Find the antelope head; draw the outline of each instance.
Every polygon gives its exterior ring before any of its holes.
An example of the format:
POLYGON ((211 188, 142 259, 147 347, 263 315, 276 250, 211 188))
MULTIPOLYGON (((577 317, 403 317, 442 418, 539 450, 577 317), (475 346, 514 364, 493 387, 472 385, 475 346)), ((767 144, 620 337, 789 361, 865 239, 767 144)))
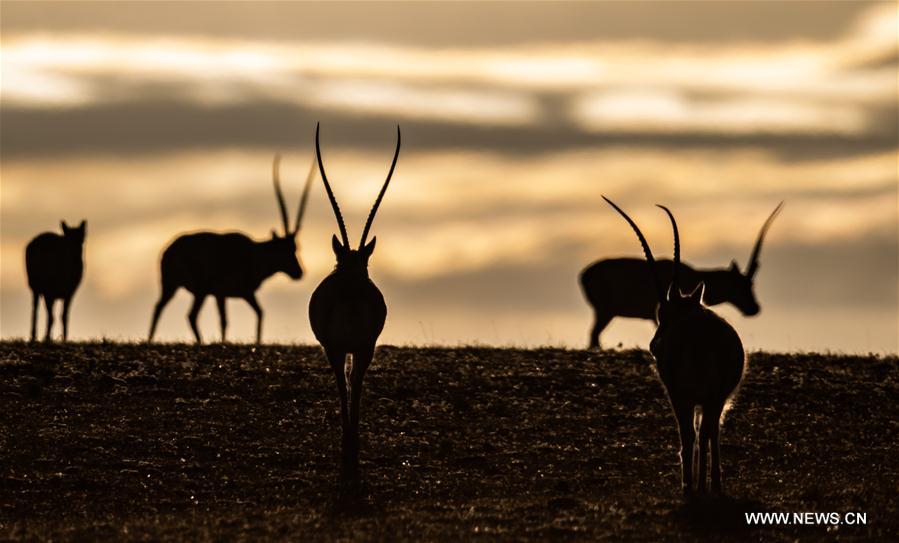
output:
POLYGON ((397 140, 395 153, 386 178, 369 214, 357 249, 351 249, 345 224, 340 209, 326 175, 321 156, 319 137, 319 127, 317 123, 315 139, 317 163, 327 194, 335 215, 341 236, 339 240, 336 235, 332 235, 332 248, 336 257, 336 272, 352 276, 363 277, 368 277, 368 265, 369 259, 374 250, 376 242, 376 236, 367 243, 367 237, 379 206, 389 184, 397 162, 401 144, 400 129, 397 125, 397 140))
POLYGON ((759 267, 759 254, 766 234, 770 226, 783 206, 784 202, 780 202, 764 223, 759 233, 746 269, 745 273, 741 271, 736 261, 732 261, 730 266, 723 274, 724 288, 719 289, 711 289, 705 293, 705 302, 710 305, 726 302, 733 304, 743 315, 750 316, 757 315, 760 311, 760 307, 754 293, 754 279, 759 267))
POLYGON ((706 285, 701 281, 690 294, 686 294, 681 291, 679 283, 680 261, 680 250, 679 233, 675 218, 669 209, 665 206, 657 204, 668 216, 673 230, 674 248, 672 280, 668 287, 667 293, 663 302, 659 304, 658 317, 660 326, 681 316, 700 308, 706 285))
POLYGON ((72 227, 68 225, 65 221, 61 221, 60 224, 63 232, 63 236, 66 241, 74 246, 80 247, 84 242, 86 234, 86 221, 82 220, 78 226, 72 227))
POLYGON ((603 197, 618 213, 622 215, 635 232, 641 244, 645 255, 659 303, 657 311, 657 318, 660 330, 667 324, 701 307, 702 296, 705 288, 704 283, 700 283, 690 294, 681 293, 679 286, 680 258, 680 246, 678 228, 673 215, 666 206, 657 205, 666 212, 672 224, 674 239, 673 273, 671 282, 666 291, 658 274, 653 255, 648 243, 637 225, 625 212, 609 199, 604 196, 603 197))
POLYGON ((288 218, 287 208, 280 184, 279 168, 280 164, 280 155, 276 155, 273 162, 273 179, 276 198, 279 208, 284 232, 282 236, 273 228, 271 239, 264 243, 269 250, 265 252, 272 268, 283 272, 293 279, 300 279, 304 273, 296 254, 298 246, 297 237, 305 211, 311 185, 315 172, 315 165, 311 165, 301 197, 294 226, 290 228, 288 218))

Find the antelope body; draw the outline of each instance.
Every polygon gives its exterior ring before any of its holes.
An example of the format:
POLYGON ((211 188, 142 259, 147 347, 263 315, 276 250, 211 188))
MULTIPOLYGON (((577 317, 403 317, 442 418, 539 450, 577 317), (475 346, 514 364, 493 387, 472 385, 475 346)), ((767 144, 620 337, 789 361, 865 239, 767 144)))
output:
POLYGON ((314 171, 310 170, 301 199, 294 228, 290 229, 279 177, 279 157, 276 156, 273 166, 273 178, 285 235, 279 235, 273 229, 271 239, 264 241, 255 241, 239 232, 225 233, 199 232, 180 236, 164 251, 161 261, 161 295, 154 309, 148 340, 152 342, 161 312, 179 288, 183 287, 195 296, 187 318, 197 342, 203 343, 197 324, 198 315, 206 298, 211 295, 216 299, 220 320, 222 342, 226 340, 227 316, 225 303, 227 298, 240 298, 246 301, 257 315, 256 342, 261 342, 263 312, 254 294, 264 280, 281 271, 296 281, 302 277, 303 271, 296 255, 297 247, 296 239, 304 212, 314 171))
MULTIPOLYGON (((651 280, 658 302, 658 327, 650 345, 660 379, 668 395, 678 426, 681 446, 682 486, 685 493, 690 494, 694 489, 694 474, 698 467, 697 490, 702 494, 706 489, 709 452, 711 457, 711 491, 721 493, 721 478, 719 436, 721 418, 742 378, 745 358, 743 347, 738 334, 726 321, 702 305, 704 286, 702 282, 689 294, 683 295, 679 287, 679 237, 675 219, 667 208, 661 206, 669 216, 674 233, 675 247, 672 275, 667 294, 662 289, 664 281, 660 274, 652 273, 651 280)), ((645 253, 647 268, 654 272, 657 267, 648 244, 636 224, 615 204, 607 200, 628 222, 637 234, 645 253)))
POLYGON ((28 283, 32 293, 31 341, 35 340, 39 299, 43 298, 47 316, 45 340, 49 342, 54 321, 53 308, 55 301, 61 299, 63 303, 62 319, 63 329, 62 340, 66 341, 68 337, 69 312, 71 301, 82 279, 84 267, 83 256, 83 249, 86 233, 86 221, 82 220, 78 227, 69 227, 65 221, 61 221, 62 235, 48 232, 40 234, 30 241, 26 247, 25 255, 28 283))
MULTIPOLYGON (((631 258, 617 258, 597 261, 583 270, 578 279, 585 297, 594 310, 594 321, 590 334, 588 349, 598 348, 600 344, 600 334, 614 317, 628 317, 655 320, 658 300, 651 288, 650 271, 643 260, 631 258)), ((782 206, 782 201, 764 223, 757 239, 745 273, 741 271, 735 260, 728 268, 695 269, 681 262, 679 267, 680 281, 685 291, 692 292, 701 282, 705 285, 703 301, 706 305, 712 306, 729 302, 745 316, 756 316, 761 310, 754 293, 754 279, 759 267, 758 259, 765 234, 782 206)), ((656 260, 653 272, 658 275, 663 284, 669 284, 673 275, 673 264, 671 260, 656 260)))
POLYGON ((351 249, 345 225, 337 202, 326 176, 320 153, 318 125, 316 131, 316 153, 320 174, 338 223, 341 239, 332 235, 332 246, 336 259, 336 268, 315 289, 310 299, 309 316, 313 333, 322 347, 335 375, 341 407, 342 439, 341 454, 341 477, 346 480, 355 480, 358 476, 360 402, 364 376, 372 360, 376 342, 385 324, 387 309, 383 296, 368 274, 368 261, 375 247, 376 237, 366 244, 368 232, 394 171, 399 153, 401 140, 398 126, 396 150, 386 179, 369 214, 358 249, 351 249))

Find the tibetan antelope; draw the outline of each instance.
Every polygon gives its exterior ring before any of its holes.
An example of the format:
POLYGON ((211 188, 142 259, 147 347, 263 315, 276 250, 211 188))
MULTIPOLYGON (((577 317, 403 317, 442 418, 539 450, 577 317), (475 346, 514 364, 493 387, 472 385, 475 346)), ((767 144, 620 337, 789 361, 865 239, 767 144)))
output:
POLYGON ((195 296, 187 319, 198 343, 203 343, 197 325, 197 317, 206 298, 211 295, 216 299, 220 320, 222 343, 226 340, 227 319, 225 298, 243 298, 257 315, 256 342, 261 343, 263 312, 254 294, 264 280, 280 271, 297 281, 304 275, 297 256, 297 238, 315 171, 314 163, 310 169, 300 201, 293 230, 289 226, 287 209, 280 185, 279 170, 280 157, 276 156, 273 163, 274 188, 285 235, 280 235, 273 229, 270 240, 256 241, 239 232, 224 233, 200 232, 182 235, 168 246, 161 258, 161 295, 154 309, 148 340, 152 342, 161 312, 179 288, 183 287, 195 296))
POLYGON ((698 463, 697 492, 704 493, 706 489, 708 450, 711 454, 711 491, 721 493, 719 431, 721 418, 742 378, 745 358, 743 346, 737 333, 726 321, 701 304, 705 284, 700 282, 690 294, 684 295, 679 287, 680 263, 680 242, 676 221, 668 208, 661 206, 671 221, 674 238, 674 255, 672 276, 666 295, 663 287, 664 283, 646 239, 631 218, 613 202, 603 197, 630 224, 642 245, 658 304, 658 327, 650 344, 650 350, 656 361, 656 369, 669 398, 678 426, 681 444, 682 486, 685 494, 692 494, 694 487, 693 475, 698 463), (698 444, 695 436, 698 428, 699 434, 698 444))
POLYGON ((335 375, 341 404, 342 437, 341 478, 350 481, 357 480, 358 474, 360 400, 364 375, 373 357, 376 342, 385 324, 387 309, 381 292, 369 277, 368 264, 376 244, 376 236, 366 243, 371 225, 393 174, 402 142, 398 126, 396 149, 388 174, 369 214, 357 250, 351 248, 343 218, 325 172, 320 152, 319 129, 317 125, 315 139, 317 161, 321 177, 337 221, 341 237, 332 236, 332 247, 336 257, 336 267, 315 289, 310 299, 309 316, 314 335, 323 348, 335 375))
POLYGON ((78 227, 69 227, 64 220, 60 222, 63 235, 47 232, 40 234, 30 241, 26 248, 25 256, 27 277, 32 296, 31 340, 36 340, 36 325, 39 299, 43 298, 47 316, 45 341, 51 340, 51 330, 54 322, 53 307, 56 300, 63 299, 62 319, 63 329, 62 340, 66 341, 68 337, 69 311, 72 298, 82 279, 84 267, 83 250, 86 233, 86 221, 82 220, 78 227))
MULTIPOLYGON (((590 334, 588 349, 600 348, 600 334, 614 317, 628 317, 654 320, 656 316, 657 300, 649 288, 650 282, 647 269, 641 259, 629 258, 617 258, 597 261, 583 270, 579 277, 581 288, 594 313, 594 321, 590 334)), ((782 201, 770 215, 761 228, 745 272, 741 272, 736 261, 732 261, 730 268, 696 269, 684 263, 680 263, 680 279, 685 290, 693 291, 700 282, 705 284, 703 303, 712 306, 727 302, 735 306, 745 316, 755 316, 761 311, 754 293, 754 279, 759 267, 759 255, 766 232, 783 205, 782 201)), ((673 268, 671 260, 656 260, 654 272, 665 282, 670 282, 673 268)))

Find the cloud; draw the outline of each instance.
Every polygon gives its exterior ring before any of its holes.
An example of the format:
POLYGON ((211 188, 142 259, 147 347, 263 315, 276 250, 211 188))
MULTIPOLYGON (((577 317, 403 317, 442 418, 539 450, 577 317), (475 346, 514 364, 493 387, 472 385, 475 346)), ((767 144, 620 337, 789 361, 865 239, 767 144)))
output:
POLYGON ((220 110, 243 106, 265 108, 265 104, 280 104, 309 111, 415 119, 433 123, 523 127, 549 123, 558 111, 545 109, 547 95, 566 102, 563 113, 572 116, 571 122, 591 130, 665 131, 686 134, 713 132, 739 135, 747 132, 859 134, 868 128, 868 108, 895 105, 895 66, 874 66, 870 62, 895 53, 894 41, 884 29, 895 28, 896 14, 882 5, 864 11, 853 27, 830 42, 796 41, 711 44, 700 41, 672 44, 659 40, 605 40, 527 43, 503 47, 436 49, 432 47, 334 39, 293 42, 193 36, 106 34, 4 34, 2 98, 7 115, 18 110, 92 108, 133 106, 136 111, 163 103, 220 110))
MULTIPOLYGON (((278 102, 257 101, 252 103, 201 107, 181 102, 153 98, 136 103, 112 103, 72 109, 13 108, 0 103, 3 160, 40 156, 45 158, 87 154, 95 155, 154 154, 192 149, 213 151, 217 148, 230 147, 271 151, 309 145, 316 121, 321 121, 330 137, 344 145, 367 149, 392 139, 391 131, 400 119, 393 115, 361 115, 348 112, 319 110, 278 102)), ((872 110, 870 130, 856 135, 811 132, 765 133, 716 133, 688 131, 657 132, 633 130, 586 130, 567 122, 567 107, 554 98, 541 98, 541 118, 547 116, 547 123, 521 126, 474 125, 405 118, 401 122, 408 150, 459 149, 497 151, 517 155, 529 155, 570 149, 609 146, 740 149, 761 147, 795 159, 848 156, 895 149, 895 107, 872 110)))
POLYGON ((866 130, 866 118, 864 108, 857 105, 841 106, 814 104, 808 101, 761 98, 742 98, 718 100, 692 101, 674 92, 652 91, 617 91, 608 93, 598 93, 584 96, 575 103, 573 113, 575 120, 590 130, 623 130, 649 132, 685 132, 737 134, 768 133, 829 133, 856 135, 866 130))
MULTIPOLYGON (((890 43, 874 37, 854 35, 832 43, 754 43, 712 47, 703 43, 674 45, 650 41, 628 42, 601 41, 527 45, 498 49, 434 49, 336 41, 288 44, 273 42, 156 37, 60 35, 56 36, 21 36, 4 39, 3 67, 15 78, 5 84, 5 99, 40 106, 43 88, 30 97, 31 88, 43 77, 48 81, 69 80, 82 83, 112 75, 146 84, 172 81, 197 90, 191 97, 195 100, 237 99, 245 92, 258 97, 277 96, 287 100, 308 88, 314 90, 319 80, 349 84, 378 82, 481 86, 534 91, 592 90, 605 87, 614 89, 660 86, 685 91, 782 93, 869 101, 889 99, 889 69, 847 71, 844 67, 893 50, 890 43), (215 91, 216 86, 225 88, 228 92, 215 91)), ((890 16, 878 10, 877 22, 890 16)), ((93 99, 104 99, 101 88, 93 99)))
POLYGON ((797 2, 785 3, 733 2, 726 4, 685 2, 523 3, 512 9, 502 3, 406 3, 364 2, 349 9, 339 3, 321 2, 285 3, 281 2, 229 3, 214 6, 200 2, 152 4, 129 1, 99 4, 84 2, 12 2, 5 5, 2 29, 5 35, 78 32, 101 33, 122 32, 134 35, 160 35, 286 41, 333 39, 432 47, 498 47, 531 43, 580 42, 602 38, 614 40, 649 39, 665 42, 700 41, 720 44, 751 41, 826 40, 843 35, 849 23, 873 5, 869 2, 797 2))

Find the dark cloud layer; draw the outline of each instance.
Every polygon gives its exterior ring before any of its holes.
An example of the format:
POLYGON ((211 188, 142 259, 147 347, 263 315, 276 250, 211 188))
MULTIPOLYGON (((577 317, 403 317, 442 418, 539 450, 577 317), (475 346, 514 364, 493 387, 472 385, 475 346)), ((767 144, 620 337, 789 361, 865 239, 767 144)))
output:
POLYGON ((539 42, 566 42, 590 40, 651 39, 665 41, 700 41, 733 42, 802 39, 826 40, 843 34, 853 19, 871 4, 867 2, 664 2, 515 2, 455 2, 352 2, 17 2, 3 1, 3 34, 34 32, 94 32, 140 34, 197 35, 249 39, 282 40, 348 40, 439 47, 497 46, 539 42))
POLYGON ((847 156, 895 149, 897 128, 895 107, 872 110, 871 117, 877 120, 873 129, 855 136, 817 133, 774 134, 645 133, 636 131, 587 132, 565 121, 553 98, 542 113, 547 122, 511 127, 463 124, 438 121, 398 118, 394 116, 324 110, 259 99, 246 103, 206 108, 190 102, 148 98, 139 102, 122 102, 73 108, 34 108, 0 105, 2 149, 3 158, 89 154, 147 154, 229 146, 268 150, 311 145, 315 123, 321 121, 326 128, 328 139, 342 146, 381 148, 383 142, 392 140, 392 126, 400 122, 407 137, 406 151, 456 148, 526 154, 611 145, 717 149, 760 146, 779 153, 792 160, 847 156))

